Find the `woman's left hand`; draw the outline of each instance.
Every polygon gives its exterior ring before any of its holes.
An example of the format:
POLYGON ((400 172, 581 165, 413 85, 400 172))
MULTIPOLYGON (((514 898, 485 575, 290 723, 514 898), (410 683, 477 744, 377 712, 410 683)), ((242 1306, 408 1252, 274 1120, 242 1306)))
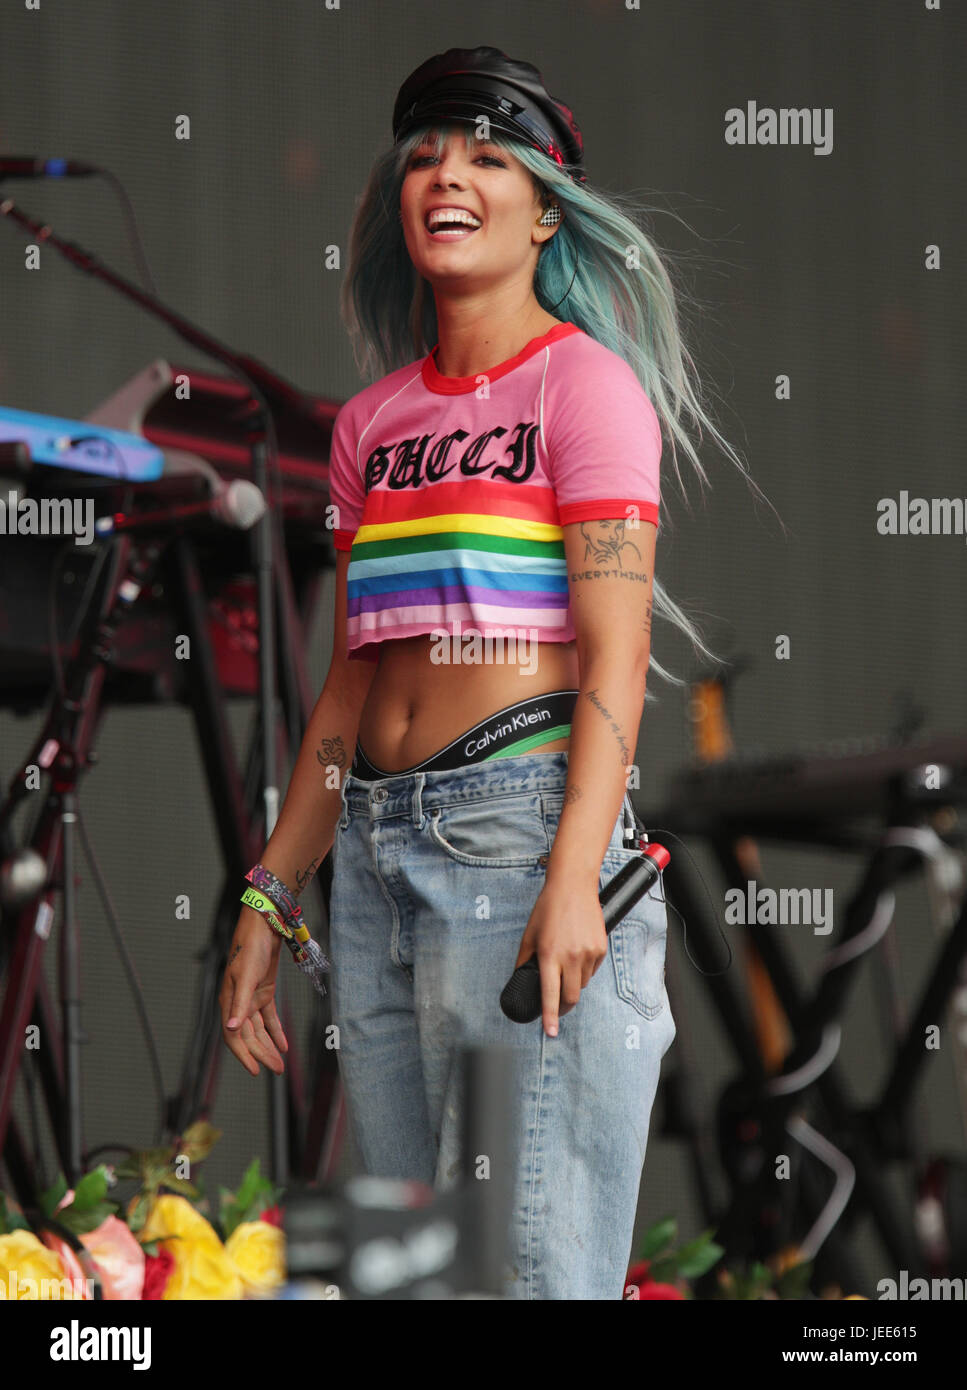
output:
POLYGON ((608 940, 596 885, 589 885, 584 889, 545 886, 538 898, 524 932, 514 969, 536 954, 540 969, 543 1026, 548 1036, 557 1036, 558 1020, 576 1006, 582 989, 586 986, 607 954, 608 940))

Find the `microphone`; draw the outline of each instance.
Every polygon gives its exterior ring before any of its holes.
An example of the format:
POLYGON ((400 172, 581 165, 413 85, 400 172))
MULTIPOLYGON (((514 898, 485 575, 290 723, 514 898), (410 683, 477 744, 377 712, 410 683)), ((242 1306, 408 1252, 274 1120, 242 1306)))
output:
POLYGON ((139 530, 168 530, 178 527, 182 522, 203 518, 240 530, 250 529, 266 512, 265 498, 259 488, 249 480, 237 479, 218 488, 212 496, 206 500, 176 505, 153 511, 120 513, 95 519, 94 532, 100 536, 139 530))
MULTIPOLYGON (((631 860, 612 878, 599 895, 606 930, 609 934, 652 885, 670 861, 670 856, 665 846, 652 842, 644 848, 640 856, 631 860)), ((538 956, 534 955, 517 967, 500 996, 501 1009, 508 1018, 517 1023, 528 1023, 539 1017, 542 1011, 542 998, 538 956)))
POLYGON ((24 157, 0 157, 0 180, 7 178, 57 178, 94 175, 100 172, 100 167, 78 161, 67 160, 58 158, 24 157))

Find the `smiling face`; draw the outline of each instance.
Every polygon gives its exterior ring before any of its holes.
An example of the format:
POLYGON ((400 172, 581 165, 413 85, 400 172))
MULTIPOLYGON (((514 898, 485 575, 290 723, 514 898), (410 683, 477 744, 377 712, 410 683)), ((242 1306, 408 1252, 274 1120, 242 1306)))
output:
POLYGON ((509 276, 522 275, 532 281, 541 244, 557 230, 536 225, 544 209, 530 172, 507 150, 478 139, 471 128, 471 148, 467 149, 466 126, 450 126, 427 136, 410 157, 403 180, 400 203, 403 234, 414 268, 436 288, 459 287, 463 289, 490 287, 509 276), (449 219, 446 210, 454 211, 460 226, 449 219))

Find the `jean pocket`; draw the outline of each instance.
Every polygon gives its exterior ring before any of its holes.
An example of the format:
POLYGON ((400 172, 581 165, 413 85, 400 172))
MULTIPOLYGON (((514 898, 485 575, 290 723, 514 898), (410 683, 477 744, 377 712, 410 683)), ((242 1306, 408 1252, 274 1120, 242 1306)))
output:
MULTIPOLYGON (((667 934, 667 911, 661 896, 661 885, 653 884, 608 935, 609 949, 618 995, 646 1019, 654 1019, 665 1009, 667 1001, 665 989, 665 958, 667 934)), ((605 855, 600 877, 599 892, 630 861, 640 856, 640 851, 609 848, 605 855)))
POLYGON ((455 862, 477 867, 536 867, 549 851, 539 794, 533 794, 486 797, 461 803, 455 801, 430 812, 429 831, 432 840, 455 862))

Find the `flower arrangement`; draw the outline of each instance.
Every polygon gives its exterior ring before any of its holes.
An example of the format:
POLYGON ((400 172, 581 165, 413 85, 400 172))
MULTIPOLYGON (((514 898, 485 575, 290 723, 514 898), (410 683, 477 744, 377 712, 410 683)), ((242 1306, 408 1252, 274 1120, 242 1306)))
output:
MULTIPOLYGON (((666 1218, 649 1228, 643 1238, 639 1258, 629 1269, 625 1281, 625 1298, 633 1300, 687 1300, 695 1297, 689 1281, 705 1275, 723 1257, 724 1249, 712 1241, 713 1230, 707 1230, 694 1240, 676 1249, 677 1223, 673 1218, 666 1218)), ((716 1271, 715 1300, 806 1300, 816 1298, 827 1300, 862 1300, 865 1296, 856 1294, 845 1295, 838 1286, 828 1286, 818 1295, 811 1294, 809 1286, 813 1271, 812 1262, 804 1261, 797 1247, 791 1246, 778 1252, 766 1262, 754 1261, 749 1267, 741 1266, 736 1270, 722 1268, 716 1271)))
MULTIPOLYGON (((220 1188, 217 1216, 211 1217, 209 1201, 187 1174, 205 1159, 221 1134, 208 1123, 199 1120, 167 1147, 132 1151, 119 1166, 97 1165, 69 1189, 63 1174, 38 1199, 37 1208, 23 1210, 0 1191, 0 1299, 91 1299, 97 1284, 106 1300, 229 1300, 271 1297, 285 1282, 285 1257, 280 1190, 261 1174, 258 1157, 249 1165, 236 1192, 220 1188), (108 1195, 121 1181, 134 1179, 137 1188, 124 1206, 108 1195)), ((696 1297, 690 1284, 717 1265, 725 1250, 712 1241, 712 1229, 676 1248, 677 1221, 667 1217, 646 1231, 637 1259, 626 1272, 625 1299, 686 1300, 696 1297)), ((717 1270, 715 1299, 801 1299, 813 1297, 808 1289, 812 1268, 793 1247, 747 1270, 717 1270)), ((831 1287, 820 1298, 861 1298, 831 1287)))
POLYGON ((211 1205, 187 1174, 210 1153, 221 1132, 200 1120, 168 1147, 131 1152, 119 1166, 97 1165, 70 1190, 63 1175, 39 1197, 37 1209, 23 1210, 0 1192, 0 1299, 93 1298, 96 1283, 107 1300, 178 1300, 259 1298, 271 1296, 286 1279, 280 1193, 261 1173, 257 1157, 249 1166, 237 1191, 220 1189, 217 1218, 210 1220, 203 1210, 211 1205), (109 1199, 109 1191, 124 1179, 135 1179, 138 1189, 124 1207, 109 1199))
POLYGON ((694 1296, 687 1281, 701 1276, 719 1260, 724 1252, 723 1248, 713 1243, 711 1230, 704 1232, 696 1239, 678 1248, 673 1248, 677 1235, 677 1222, 672 1218, 666 1218, 650 1228, 643 1237, 639 1258, 629 1269, 625 1279, 625 1298, 632 1300, 685 1300, 694 1296))

